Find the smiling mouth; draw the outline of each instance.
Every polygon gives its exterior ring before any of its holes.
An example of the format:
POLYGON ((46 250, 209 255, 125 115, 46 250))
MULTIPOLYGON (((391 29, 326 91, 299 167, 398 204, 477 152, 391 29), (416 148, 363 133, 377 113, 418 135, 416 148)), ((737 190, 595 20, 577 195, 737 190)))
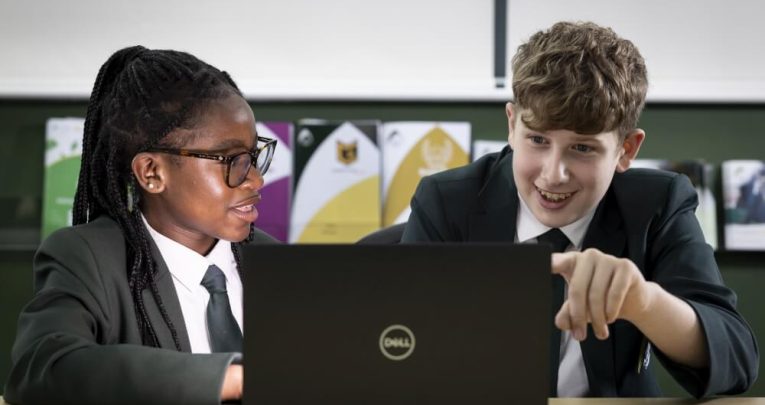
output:
POLYGON ((235 207, 234 209, 239 212, 244 213, 248 213, 253 211, 255 206, 255 204, 250 204, 248 205, 241 206, 239 207, 235 207))
POLYGON ((252 212, 255 208, 255 206, 261 201, 261 196, 258 192, 258 194, 247 200, 243 204, 233 207, 233 209, 239 212, 243 213, 247 213, 252 212))
POLYGON ((554 193, 550 192, 537 188, 537 190, 544 200, 552 202, 561 202, 566 200, 572 196, 576 192, 562 193, 554 193))

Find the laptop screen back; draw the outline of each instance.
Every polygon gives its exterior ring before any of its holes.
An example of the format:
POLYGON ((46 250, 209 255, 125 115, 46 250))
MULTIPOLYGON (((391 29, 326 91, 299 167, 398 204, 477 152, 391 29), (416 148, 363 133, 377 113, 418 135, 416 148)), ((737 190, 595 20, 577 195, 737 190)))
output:
POLYGON ((245 404, 264 403, 511 403, 546 404, 549 391, 548 353, 551 324, 550 250, 547 246, 494 244, 430 244, 426 245, 275 245, 246 247, 243 253, 244 293, 244 324, 245 404))

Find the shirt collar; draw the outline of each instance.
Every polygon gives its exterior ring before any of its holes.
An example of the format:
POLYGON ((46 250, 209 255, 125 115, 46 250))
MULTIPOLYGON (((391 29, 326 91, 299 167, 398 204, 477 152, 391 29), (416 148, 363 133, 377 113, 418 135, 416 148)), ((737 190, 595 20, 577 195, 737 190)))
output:
MULTIPOLYGON (((536 238, 552 228, 543 224, 535 217, 519 193, 518 197, 519 201, 519 206, 516 231, 516 241, 522 243, 536 238)), ((589 211, 586 215, 574 222, 559 228, 568 238, 577 250, 581 250, 584 237, 587 230, 594 216, 597 206, 589 211)))
POLYGON ((210 265, 214 264, 220 268, 228 280, 233 276, 232 271, 237 271, 230 242, 219 239, 207 256, 203 256, 195 251, 160 233, 151 226, 142 213, 142 219, 164 260, 171 275, 190 291, 195 291, 200 285, 205 273, 210 265))

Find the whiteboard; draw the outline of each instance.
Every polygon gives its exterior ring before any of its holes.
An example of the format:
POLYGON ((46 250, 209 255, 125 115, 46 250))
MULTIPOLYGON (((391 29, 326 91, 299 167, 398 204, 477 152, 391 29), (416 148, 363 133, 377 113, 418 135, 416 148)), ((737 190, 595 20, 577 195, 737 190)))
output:
MULTIPOLYGON (((510 89, 496 89, 493 74, 493 0, 221 0, 217 2, 182 0, 133 0, 129 2, 102 0, 0 0, 0 97, 53 98, 88 98, 98 68, 116 49, 135 44, 188 51, 231 74, 249 100, 383 100, 494 101, 511 99, 510 89)), ((511 56, 522 40, 560 20, 591 20, 610 27, 634 42, 645 56, 649 72, 649 101, 694 102, 765 102, 765 25, 758 20, 765 16, 765 2, 757 0, 641 0, 508 0, 507 55, 511 56)))
POLYGON ((350 0, 225 0, 218 1, 160 0, 110 1, 106 0, 0 0, 0 96, 65 97, 88 97, 99 66, 116 50, 136 43, 152 48, 169 48, 188 51, 215 66, 229 72, 249 99, 320 99, 357 98, 380 99, 479 97, 493 86, 493 0, 388 0, 384 1, 350 0))
POLYGON ((508 52, 511 56, 519 45, 537 31, 548 27, 558 21, 590 21, 613 28, 619 35, 630 40, 637 45, 646 61, 649 77, 648 101, 687 102, 765 102, 765 24, 761 23, 765 15, 765 0, 645 0, 637 1, 615 0, 510 0, 508 8, 508 52))

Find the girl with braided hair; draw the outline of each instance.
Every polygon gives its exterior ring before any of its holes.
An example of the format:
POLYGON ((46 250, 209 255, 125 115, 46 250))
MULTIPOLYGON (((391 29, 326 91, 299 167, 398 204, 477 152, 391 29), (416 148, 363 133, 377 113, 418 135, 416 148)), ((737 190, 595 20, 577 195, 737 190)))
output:
POLYGON ((241 242, 272 243, 273 239, 253 227, 264 175, 272 157, 275 141, 257 136, 253 112, 228 74, 186 53, 168 50, 151 50, 138 46, 119 50, 104 63, 97 76, 86 115, 82 160, 73 213, 74 226, 57 231, 43 242, 34 259, 35 295, 20 315, 17 336, 12 353, 12 368, 4 395, 10 403, 107 403, 210 404, 242 398, 241 342, 242 292, 239 270, 239 246, 241 242))

